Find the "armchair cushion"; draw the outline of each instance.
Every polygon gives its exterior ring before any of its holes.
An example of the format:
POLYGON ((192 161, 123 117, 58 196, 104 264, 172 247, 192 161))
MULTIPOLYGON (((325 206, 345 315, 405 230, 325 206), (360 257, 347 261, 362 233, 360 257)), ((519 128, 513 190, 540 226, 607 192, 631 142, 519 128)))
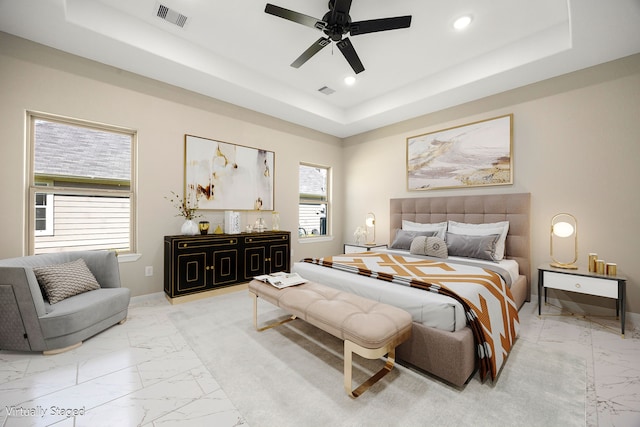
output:
POLYGON ((81 258, 67 263, 57 264, 33 268, 34 273, 50 304, 54 304, 72 296, 80 294, 88 291, 100 289, 100 286, 92 272, 88 268, 85 261, 81 258))

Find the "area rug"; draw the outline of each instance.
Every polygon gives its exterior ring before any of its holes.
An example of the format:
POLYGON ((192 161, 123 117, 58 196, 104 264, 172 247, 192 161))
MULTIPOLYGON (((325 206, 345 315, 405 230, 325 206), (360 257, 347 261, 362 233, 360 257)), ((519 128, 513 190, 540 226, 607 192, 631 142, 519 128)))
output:
MULTIPOLYGON (((585 360, 518 339, 497 381, 481 383, 477 374, 464 388, 457 388, 405 366, 398 365, 385 377, 357 399, 348 398, 343 388, 343 356, 342 341, 298 319, 259 333, 253 327, 253 303, 246 290, 177 306, 170 318, 205 365, 252 427, 273 426, 505 426, 585 426, 586 373, 585 360)), ((367 360, 354 355, 354 386, 384 365, 382 360, 367 360)), ((263 301, 259 303, 259 322, 268 323, 285 318, 285 312, 263 301)))

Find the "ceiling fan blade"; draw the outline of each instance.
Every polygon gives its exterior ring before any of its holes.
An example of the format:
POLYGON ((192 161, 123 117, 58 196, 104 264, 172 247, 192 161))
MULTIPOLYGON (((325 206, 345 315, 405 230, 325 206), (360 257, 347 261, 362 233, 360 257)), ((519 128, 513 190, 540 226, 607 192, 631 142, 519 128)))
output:
POLYGON ((298 68, 306 62, 323 48, 331 42, 329 38, 325 38, 321 37, 298 57, 291 65, 293 68, 298 68))
POLYGON ((369 33, 383 31, 405 28, 410 26, 412 17, 410 15, 406 16, 403 16, 353 22, 350 24, 350 33, 352 36, 369 33))
MULTIPOLYGON (((333 10, 337 13, 341 13, 347 15, 349 14, 350 9, 352 1, 353 0, 330 0, 330 4, 333 2, 334 5, 332 9, 333 10)), ((331 9, 331 4, 330 7, 331 9)))
POLYGON ((326 26, 326 23, 320 20, 310 16, 303 14, 287 9, 271 4, 267 3, 265 9, 265 13, 273 15, 285 19, 289 20, 293 22, 321 30, 326 26))
POLYGON ((356 75, 357 74, 365 70, 365 69, 356 52, 349 38, 345 38, 337 43, 338 47, 352 68, 356 75))

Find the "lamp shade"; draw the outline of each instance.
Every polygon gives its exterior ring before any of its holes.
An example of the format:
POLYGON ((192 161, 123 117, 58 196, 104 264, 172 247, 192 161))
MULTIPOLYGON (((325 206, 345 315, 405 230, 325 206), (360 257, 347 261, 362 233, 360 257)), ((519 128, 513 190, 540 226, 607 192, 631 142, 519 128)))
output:
MULTIPOLYGON (((550 244, 550 255, 553 261, 550 265, 557 268, 571 269, 575 269, 579 268, 575 264, 578 258, 577 227, 577 220, 573 215, 566 213, 559 213, 553 217, 551 221, 550 244), (565 252, 572 249, 573 255, 573 259, 567 262, 556 259, 556 255, 554 252, 554 239, 566 239, 571 237, 573 235, 573 242, 563 242, 562 248, 565 249, 565 252)), ((556 243, 556 251, 558 245, 556 243)))
POLYGON ((571 236, 574 232, 575 229, 573 225, 567 222, 561 221, 563 222, 558 222, 553 225, 553 232, 556 236, 561 237, 567 237, 571 236))

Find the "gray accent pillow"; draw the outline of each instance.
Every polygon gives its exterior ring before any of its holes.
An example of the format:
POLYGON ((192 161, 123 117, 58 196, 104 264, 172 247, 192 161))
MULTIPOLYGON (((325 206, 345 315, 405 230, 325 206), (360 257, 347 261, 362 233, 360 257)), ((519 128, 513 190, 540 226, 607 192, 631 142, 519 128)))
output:
POLYGON ((448 258, 448 252, 446 242, 442 238, 435 236, 418 236, 412 241, 410 249, 410 254, 425 255, 441 258, 448 258))
POLYGON ((411 243, 416 237, 421 236, 434 236, 438 231, 409 231, 400 229, 397 232, 394 240, 390 247, 391 249, 395 249, 410 250, 411 243))
POLYGON ((497 261, 496 248, 500 235, 498 234, 482 236, 457 234, 446 232, 446 242, 449 256, 456 256, 473 258, 493 261, 497 261))
POLYGON ((100 286, 84 260, 81 258, 74 261, 66 263, 39 267, 33 267, 33 271, 50 304, 54 304, 72 296, 89 291, 100 289, 100 286))

